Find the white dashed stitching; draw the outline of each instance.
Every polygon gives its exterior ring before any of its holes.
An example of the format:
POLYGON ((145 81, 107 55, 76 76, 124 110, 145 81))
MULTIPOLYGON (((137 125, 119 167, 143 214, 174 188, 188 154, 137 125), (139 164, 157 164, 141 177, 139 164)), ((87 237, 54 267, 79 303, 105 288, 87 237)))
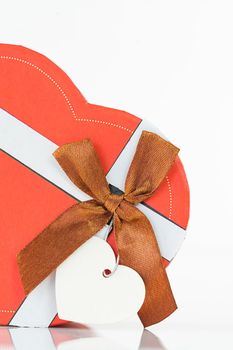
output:
POLYGON ((15 313, 15 310, 0 310, 0 313, 15 313))
POLYGON ((172 199, 172 189, 169 178, 170 177, 166 176, 166 181, 168 186, 169 198, 169 219, 173 218, 172 217, 172 208, 173 204, 172 199))
POLYGON ((123 126, 113 123, 105 121, 101 121, 93 119, 78 118, 70 101, 66 94, 59 84, 47 73, 39 67, 36 65, 26 60, 20 58, 9 56, 0 56, 0 59, 6 59, 15 61, 20 62, 29 66, 37 70, 38 71, 51 81, 57 88, 60 92, 64 98, 71 112, 74 119, 79 122, 91 122, 99 124, 102 124, 118 128, 126 131, 132 134, 134 132, 133 131, 123 126))

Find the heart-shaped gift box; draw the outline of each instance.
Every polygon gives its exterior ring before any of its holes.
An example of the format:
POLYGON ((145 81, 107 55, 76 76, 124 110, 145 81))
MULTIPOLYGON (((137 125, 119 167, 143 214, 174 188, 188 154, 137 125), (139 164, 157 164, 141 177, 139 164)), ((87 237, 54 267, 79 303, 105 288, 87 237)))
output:
MULTIPOLYGON (((72 192, 43 170, 44 150, 86 138, 91 139, 99 155, 109 183, 122 190, 129 162, 124 159, 131 159, 142 130, 147 130, 160 133, 156 127, 145 121, 126 112, 88 103, 67 75, 46 57, 29 49, 19 46, 1 44, 0 49, 0 166, 1 170, 0 193, 0 210, 1 214, 0 239, 0 325, 45 326, 56 325, 62 322, 56 315, 56 307, 54 299, 54 282, 51 278, 43 288, 38 287, 36 295, 26 297, 22 285, 17 265, 16 256, 22 249, 62 212, 76 202, 77 198, 72 192), (40 161, 35 165, 33 159, 41 156, 40 161)), ((147 215, 154 227, 165 267, 173 259, 184 239, 189 215, 189 191, 184 169, 178 156, 176 161, 155 194, 143 204, 147 215)), ((114 236, 110 234, 109 242, 115 249, 114 236)))

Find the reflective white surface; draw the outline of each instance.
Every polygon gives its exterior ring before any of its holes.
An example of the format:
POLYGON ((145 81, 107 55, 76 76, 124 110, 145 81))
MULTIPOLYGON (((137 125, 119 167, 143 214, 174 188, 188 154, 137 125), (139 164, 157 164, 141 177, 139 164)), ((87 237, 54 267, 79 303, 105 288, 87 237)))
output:
POLYGON ((195 328, 191 329, 187 328, 181 329, 177 328, 160 330, 158 336, 148 330, 143 330, 137 325, 131 325, 128 327, 110 327, 99 329, 94 329, 82 327, 50 328, 18 328, 0 327, 0 350, 64 350, 125 350, 148 350, 152 349, 159 350, 180 350, 205 349, 209 350, 230 349, 233 344, 230 328, 221 329, 195 328))
POLYGON ((43 328, 10 328, 0 328, 0 349, 3 350, 9 349, 22 350, 53 350, 57 349, 62 350, 72 350, 76 349, 83 350, 91 349, 98 350, 98 349, 102 350, 109 349, 107 350, 150 349, 165 349, 158 338, 152 333, 146 330, 144 332, 141 328, 119 329, 107 329, 100 331, 88 328, 53 328, 49 329, 43 328))

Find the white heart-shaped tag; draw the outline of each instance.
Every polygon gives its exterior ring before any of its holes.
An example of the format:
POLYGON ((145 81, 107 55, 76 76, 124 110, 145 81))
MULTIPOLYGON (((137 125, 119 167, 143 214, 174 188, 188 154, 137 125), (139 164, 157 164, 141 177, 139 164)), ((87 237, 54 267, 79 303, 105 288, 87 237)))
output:
POLYGON ((121 265, 118 266, 116 271, 109 277, 104 277, 103 273, 107 268, 112 272, 116 264, 115 256, 112 249, 106 241, 96 237, 92 237, 64 261, 56 270, 56 299, 59 318, 79 323, 92 324, 99 324, 116 322, 127 318, 137 313, 144 301, 145 295, 145 286, 143 281, 139 274, 131 268, 121 265))

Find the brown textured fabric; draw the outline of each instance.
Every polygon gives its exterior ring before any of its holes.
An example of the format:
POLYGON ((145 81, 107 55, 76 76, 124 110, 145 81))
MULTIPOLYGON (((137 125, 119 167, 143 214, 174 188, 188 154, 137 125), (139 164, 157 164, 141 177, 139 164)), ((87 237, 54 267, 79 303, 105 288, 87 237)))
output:
POLYGON ((56 151, 54 155, 62 168, 75 185, 94 199, 73 206, 63 213, 18 254, 18 263, 23 284, 26 294, 32 290, 71 254, 87 240, 98 232, 109 220, 113 217, 117 245, 121 264, 128 266, 137 271, 143 279, 146 287, 146 296, 143 304, 138 315, 145 326, 149 326, 162 320, 176 310, 176 305, 165 270, 163 266, 160 251, 151 224, 143 213, 137 209, 134 205, 150 197, 158 187, 172 165, 179 150, 174 146, 157 135, 147 131, 143 131, 137 147, 136 152, 128 172, 125 185, 125 193, 121 195, 111 194, 110 190, 98 157, 90 140, 85 140, 61 146, 56 151))

